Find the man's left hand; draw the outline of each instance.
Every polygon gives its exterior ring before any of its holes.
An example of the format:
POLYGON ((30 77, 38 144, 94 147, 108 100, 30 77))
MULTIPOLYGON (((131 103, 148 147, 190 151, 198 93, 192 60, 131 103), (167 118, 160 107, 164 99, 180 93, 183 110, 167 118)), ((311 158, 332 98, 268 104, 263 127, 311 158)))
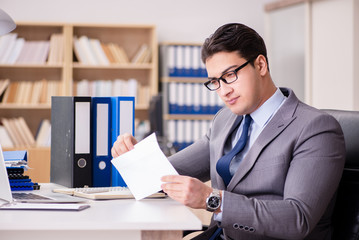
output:
POLYGON ((199 180, 191 177, 179 175, 170 175, 160 178, 164 183, 161 185, 162 189, 168 196, 177 201, 189 207, 199 209, 206 209, 206 200, 212 191, 212 188, 207 185, 199 180))

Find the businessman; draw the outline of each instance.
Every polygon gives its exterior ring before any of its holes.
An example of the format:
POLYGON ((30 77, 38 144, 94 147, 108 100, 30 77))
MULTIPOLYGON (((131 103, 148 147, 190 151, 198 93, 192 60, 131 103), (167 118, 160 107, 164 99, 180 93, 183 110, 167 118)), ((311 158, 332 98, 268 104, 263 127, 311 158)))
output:
MULTIPOLYGON (((292 89, 276 87, 270 75, 266 49, 263 39, 252 29, 242 24, 225 24, 217 30, 203 44, 202 59, 206 66, 208 74, 208 81, 204 83, 208 90, 216 92, 227 105, 214 116, 211 126, 206 135, 187 148, 173 155, 169 159, 180 175, 176 176, 164 176, 162 188, 172 198, 192 208, 201 208, 214 212, 210 228, 195 239, 331 239, 330 225, 335 195, 342 173, 345 159, 345 148, 343 134, 337 120, 325 113, 299 101, 292 89), (211 188, 202 182, 211 179, 211 188)), ((114 157, 132 149, 136 141, 130 134, 119 135, 111 150, 114 157)))

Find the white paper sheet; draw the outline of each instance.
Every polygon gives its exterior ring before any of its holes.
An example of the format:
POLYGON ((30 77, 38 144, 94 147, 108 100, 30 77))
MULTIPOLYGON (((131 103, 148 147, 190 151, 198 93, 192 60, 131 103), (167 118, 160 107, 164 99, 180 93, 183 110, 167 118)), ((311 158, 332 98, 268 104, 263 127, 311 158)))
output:
POLYGON ((119 156, 111 161, 123 178, 136 200, 139 200, 149 196, 161 190, 161 186, 162 182, 160 178, 166 175, 178 175, 178 174, 161 150, 157 141, 156 134, 152 134, 135 145, 134 149, 119 156))

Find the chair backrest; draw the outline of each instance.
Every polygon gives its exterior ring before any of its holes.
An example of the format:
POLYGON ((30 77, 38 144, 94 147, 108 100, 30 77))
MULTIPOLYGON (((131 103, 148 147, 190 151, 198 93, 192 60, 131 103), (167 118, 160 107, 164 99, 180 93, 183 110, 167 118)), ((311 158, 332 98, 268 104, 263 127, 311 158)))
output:
POLYGON ((355 111, 333 110, 323 110, 325 111, 337 119, 342 128, 344 135, 346 147, 346 160, 343 175, 337 193, 337 198, 334 209, 333 220, 333 239, 342 240, 350 240, 359 239, 359 112, 355 111))
POLYGON ((149 109, 149 113, 150 127, 150 132, 156 132, 157 136, 163 136, 163 121, 162 98, 162 94, 160 93, 157 95, 152 97, 150 101, 149 109))

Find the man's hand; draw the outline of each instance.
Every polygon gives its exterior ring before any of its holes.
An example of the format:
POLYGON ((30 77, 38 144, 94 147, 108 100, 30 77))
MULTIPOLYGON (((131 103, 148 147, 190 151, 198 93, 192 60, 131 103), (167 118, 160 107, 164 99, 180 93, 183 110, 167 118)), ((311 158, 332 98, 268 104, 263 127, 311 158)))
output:
POLYGON ((164 192, 168 194, 168 196, 177 201, 189 207, 199 209, 206 209, 206 200, 212 191, 212 188, 195 178, 190 177, 186 176, 176 175, 169 175, 161 178, 164 183, 161 186, 164 192))
POLYGON ((113 158, 117 157, 133 149, 135 144, 137 143, 137 141, 131 134, 125 133, 126 134, 119 135, 117 138, 117 139, 113 145, 111 152, 113 158))

